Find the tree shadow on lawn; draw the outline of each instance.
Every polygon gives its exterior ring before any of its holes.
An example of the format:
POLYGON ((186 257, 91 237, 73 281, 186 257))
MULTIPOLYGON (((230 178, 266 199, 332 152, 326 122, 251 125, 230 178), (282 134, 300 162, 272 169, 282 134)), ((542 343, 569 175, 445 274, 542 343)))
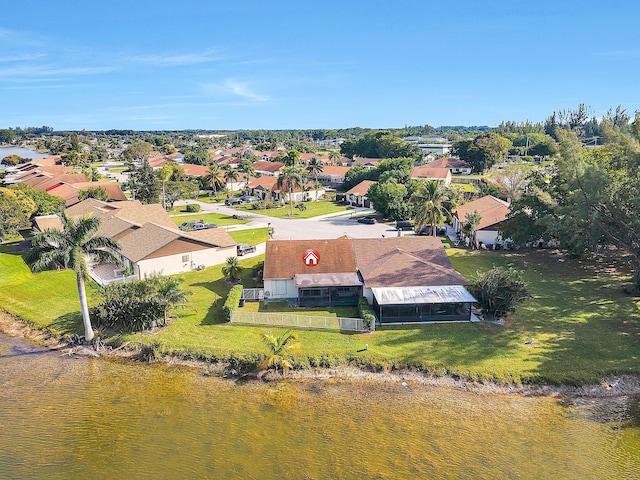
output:
POLYGON ((505 327, 481 324, 434 324, 407 326, 401 328, 385 327, 379 328, 375 335, 387 337, 376 341, 378 345, 402 350, 402 357, 410 364, 421 365, 434 362, 441 366, 452 367, 462 364, 466 365, 492 358, 499 358, 503 357, 513 350, 514 344, 520 343, 521 335, 514 331, 508 331, 505 327))
POLYGON ((71 312, 60 316, 50 323, 50 328, 59 334, 64 336, 77 334, 81 336, 84 334, 84 328, 81 313, 79 312, 71 312))

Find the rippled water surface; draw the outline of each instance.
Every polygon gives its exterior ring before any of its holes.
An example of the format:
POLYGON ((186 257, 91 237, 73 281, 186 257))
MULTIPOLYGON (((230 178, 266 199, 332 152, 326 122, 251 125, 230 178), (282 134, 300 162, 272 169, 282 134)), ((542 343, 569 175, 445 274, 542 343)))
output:
POLYGON ((423 478, 488 479, 499 478, 558 478, 569 479, 640 478, 640 431, 638 398, 559 402, 553 399, 506 396, 484 396, 449 389, 330 381, 302 381, 265 384, 257 381, 242 385, 180 369, 63 356, 56 352, 44 352, 24 341, 0 336, 0 478, 124 478, 128 479, 167 478, 310 479, 359 478, 384 479, 423 478))

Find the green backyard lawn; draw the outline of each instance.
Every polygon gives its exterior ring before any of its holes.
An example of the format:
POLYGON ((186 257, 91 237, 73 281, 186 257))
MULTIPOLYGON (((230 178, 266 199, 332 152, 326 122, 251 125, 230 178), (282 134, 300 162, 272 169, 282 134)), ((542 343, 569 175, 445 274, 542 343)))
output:
MULTIPOLYGON (((561 263, 547 252, 469 252, 450 248, 450 257, 455 268, 468 278, 479 270, 486 270, 495 265, 512 265, 523 270, 533 296, 502 326, 485 324, 444 324, 417 326, 385 327, 372 334, 358 334, 323 331, 298 330, 297 341, 301 347, 295 358, 300 365, 308 365, 312 359, 324 358, 327 365, 348 362, 382 368, 413 367, 436 374, 453 374, 467 378, 511 382, 592 383, 612 374, 640 373, 640 300, 623 294, 622 287, 627 278, 609 270, 603 265, 569 259, 561 263), (360 351, 366 343, 369 350, 360 351), (524 343, 533 337, 533 344, 524 343)), ((188 309, 179 311, 169 326, 153 334, 122 334, 108 339, 116 344, 126 341, 157 342, 161 350, 200 358, 255 357, 265 353, 262 334, 285 331, 277 328, 241 326, 224 323, 222 305, 230 288, 222 277, 221 266, 184 274, 185 284, 192 292, 188 309)), ((0 248, 0 306, 42 327, 48 327, 61 334, 82 332, 74 275, 68 271, 31 274, 19 255, 14 254, 7 245, 0 248)), ((254 288, 253 271, 264 258, 260 256, 241 261, 243 285, 254 288)), ((88 291, 90 302, 95 302, 95 292, 91 286, 88 291)), ((259 308, 256 304, 244 308, 259 308)))
POLYGON ((229 215, 216 213, 204 212, 198 212, 200 213, 172 215, 172 219, 178 226, 184 222, 204 220, 207 223, 219 225, 219 226, 226 225, 244 224, 249 222, 249 220, 243 219, 236 219, 229 215))
POLYGON ((268 228, 264 227, 264 228, 247 229, 239 230, 233 230, 229 231, 230 236, 239 244, 244 244, 257 245, 261 243, 265 242, 269 239, 268 232, 268 228))

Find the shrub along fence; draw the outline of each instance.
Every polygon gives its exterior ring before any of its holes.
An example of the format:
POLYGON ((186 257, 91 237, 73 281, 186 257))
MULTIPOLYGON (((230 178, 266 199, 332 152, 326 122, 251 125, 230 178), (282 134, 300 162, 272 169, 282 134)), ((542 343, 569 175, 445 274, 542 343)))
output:
POLYGON ((284 313, 268 312, 244 312, 235 310, 231 312, 231 323, 237 323, 276 326, 304 328, 312 328, 342 330, 361 332, 369 331, 365 321, 358 318, 348 318, 325 316, 315 316, 284 313))

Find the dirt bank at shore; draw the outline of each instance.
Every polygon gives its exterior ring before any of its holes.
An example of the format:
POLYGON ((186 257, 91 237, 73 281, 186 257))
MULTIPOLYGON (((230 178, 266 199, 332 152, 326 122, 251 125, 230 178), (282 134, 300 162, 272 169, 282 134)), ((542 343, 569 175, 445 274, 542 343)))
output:
MULTIPOLYGON (((239 375, 227 364, 223 362, 214 364, 198 360, 189 360, 167 355, 152 360, 172 366, 182 366, 201 370, 204 375, 267 381, 294 380, 325 380, 387 382, 399 383, 404 386, 418 385, 461 389, 480 394, 573 397, 590 397, 595 398, 634 395, 640 395, 640 376, 635 375, 615 376, 605 378, 598 384, 578 386, 566 385, 523 385, 473 381, 449 376, 430 376, 418 371, 404 370, 375 372, 348 366, 341 366, 333 368, 318 368, 290 371, 283 375, 271 371, 261 376, 254 373, 239 375)), ((71 346, 63 339, 49 332, 41 330, 0 309, 0 332, 8 336, 26 338, 47 349, 71 355, 100 356, 123 358, 139 361, 143 358, 149 359, 140 348, 103 349, 98 355, 92 348, 80 346, 71 346)))

